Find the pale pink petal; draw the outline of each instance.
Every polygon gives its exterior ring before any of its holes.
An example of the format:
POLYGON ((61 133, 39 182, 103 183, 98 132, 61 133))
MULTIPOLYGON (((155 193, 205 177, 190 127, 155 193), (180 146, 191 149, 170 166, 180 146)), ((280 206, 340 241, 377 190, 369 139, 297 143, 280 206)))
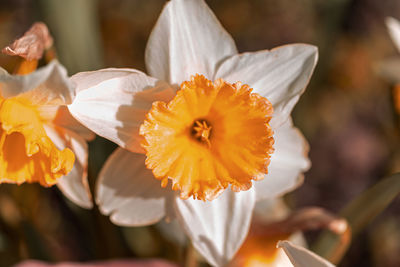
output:
POLYGON ((143 149, 140 144, 142 138, 139 134, 139 127, 143 122, 147 113, 151 107, 153 102, 158 100, 167 102, 174 97, 175 91, 166 83, 150 77, 139 71, 120 69, 122 70, 111 69, 88 73, 74 75, 72 79, 80 89, 73 103, 68 107, 72 115, 82 124, 97 134, 110 140, 125 148, 134 152, 143 153, 143 149))
POLYGON ((279 241, 277 246, 283 249, 289 258, 292 263, 295 267, 334 267, 334 265, 316 254, 302 247, 295 245, 288 241, 279 241))
POLYGON ((237 193, 227 189, 215 200, 206 202, 192 199, 183 200, 176 197, 176 209, 177 217, 197 250, 212 266, 223 266, 229 262, 240 247, 244 240, 248 232, 255 202, 255 193, 253 189, 246 191, 237 193))
POLYGON ((1 68, 0 73, 0 90, 2 97, 6 98, 15 97, 25 98, 35 105, 65 105, 71 103, 74 97, 75 91, 75 85, 69 81, 66 69, 54 59, 48 64, 46 66, 26 75, 11 75, 1 68))
POLYGON ((190 79, 190 76, 199 73, 210 79, 212 78, 217 64, 222 60, 237 53, 236 47, 232 38, 225 30, 212 12, 203 0, 172 0, 166 4, 150 36, 146 49, 145 58, 147 69, 150 75, 173 84, 179 84, 184 81, 190 79))
POLYGON ((275 143, 274 145, 275 151, 272 155, 270 164, 268 167, 268 173, 263 180, 254 182, 257 194, 257 199, 274 198, 282 195, 297 188, 303 181, 303 173, 309 169, 310 163, 307 156, 309 148, 306 140, 297 128, 293 127, 291 120, 287 120, 283 125, 274 130, 274 135, 275 143))
POLYGON ((387 17, 386 20, 386 24, 388 28, 389 32, 390 35, 395 45, 399 52, 400 52, 400 22, 396 19, 391 17, 387 17))
POLYGON ((59 149, 69 148, 75 153, 75 162, 71 172, 59 179, 57 185, 66 197, 79 206, 89 209, 93 207, 92 199, 87 179, 88 147, 85 139, 74 132, 64 128, 50 125, 46 125, 45 128, 47 134, 52 141, 57 147, 59 149))
POLYGON ((53 40, 50 34, 46 25, 42 22, 38 22, 33 24, 31 28, 20 38, 16 40, 10 45, 2 49, 2 53, 15 56, 20 56, 28 60, 37 60, 41 59, 43 54, 44 50, 50 48, 53 43, 53 40))
POLYGON ((170 190, 161 188, 161 182, 154 177, 151 171, 145 167, 145 155, 131 152, 118 147, 117 150, 109 157, 99 175, 96 191, 96 202, 101 212, 105 215, 110 215, 110 220, 119 225, 132 226, 148 225, 155 223, 166 215, 165 209, 166 199, 171 192, 170 190))
POLYGON ((231 83, 240 82, 250 85, 256 93, 267 98, 274 105, 274 120, 273 125, 278 126, 286 121, 300 96, 304 91, 310 79, 317 61, 318 55, 318 49, 314 46, 303 44, 295 44, 279 47, 274 49, 236 55, 231 57, 222 63, 213 79, 221 78, 231 83))

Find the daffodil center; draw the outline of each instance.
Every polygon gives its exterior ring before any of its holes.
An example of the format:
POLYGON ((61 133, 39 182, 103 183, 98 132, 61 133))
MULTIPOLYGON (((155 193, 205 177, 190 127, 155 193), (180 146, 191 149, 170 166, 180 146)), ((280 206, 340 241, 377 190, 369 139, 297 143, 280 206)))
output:
POLYGON ((203 144, 205 144, 210 147, 211 146, 210 139, 212 127, 207 121, 203 119, 198 119, 200 120, 196 120, 193 124, 191 131, 192 136, 198 141, 203 144))

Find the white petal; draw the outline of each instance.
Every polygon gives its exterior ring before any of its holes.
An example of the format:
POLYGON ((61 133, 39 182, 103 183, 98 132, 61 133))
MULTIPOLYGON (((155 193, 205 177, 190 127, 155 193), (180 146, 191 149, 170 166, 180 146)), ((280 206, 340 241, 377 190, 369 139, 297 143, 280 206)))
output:
POLYGON ((400 53, 400 22, 397 20, 391 17, 387 17, 386 20, 386 24, 388 28, 389 32, 390 35, 396 47, 399 51, 400 53))
POLYGON ((139 135, 139 128, 143 121, 153 102, 159 100, 168 102, 174 95, 175 91, 165 82, 161 82, 138 71, 121 69, 119 73, 116 69, 74 75, 72 79, 80 89, 73 103, 68 106, 71 113, 76 119, 95 133, 112 141, 123 147, 135 152, 143 153, 143 148, 139 145, 142 139, 139 135), (110 79, 104 79, 105 76, 110 79), (99 79, 96 84, 97 77, 99 79))
POLYGON ((206 259, 211 265, 218 266, 223 266, 233 257, 243 242, 248 232, 254 206, 255 202, 255 192, 251 189, 247 191, 237 193, 227 189, 223 194, 213 201, 204 202, 199 200, 190 199, 184 200, 176 197, 176 211, 178 219, 189 236, 194 246, 206 259))
POLYGON ((299 98, 308 83, 317 61, 318 55, 318 51, 316 47, 304 44, 295 44, 279 47, 268 51, 268 50, 251 53, 246 53, 233 56, 222 63, 213 79, 221 78, 231 83, 240 82, 250 85, 255 92, 267 98, 274 105, 274 125, 277 126, 286 121, 299 98))
POLYGON ((8 98, 17 96, 29 99, 30 102, 36 105, 62 105, 69 104, 73 101, 75 87, 73 83, 68 79, 67 72, 64 67, 55 60, 41 68, 27 75, 11 75, 2 69, 0 72, 0 81, 1 93, 4 98, 8 98))
POLYGON ((305 139, 298 129, 292 126, 291 120, 288 120, 280 127, 274 130, 274 136, 275 142, 274 146, 275 150, 271 157, 271 161, 268 167, 268 173, 263 180, 255 182, 254 184, 257 194, 257 200, 268 198, 275 198, 295 189, 303 182, 303 173, 311 166, 307 156, 309 150, 307 141, 305 139))
POLYGON ((46 124, 45 128, 46 132, 49 137, 57 147, 59 149, 69 148, 75 153, 75 163, 71 172, 59 179, 58 186, 66 197, 76 204, 84 208, 92 208, 93 206, 92 199, 87 179, 87 170, 88 148, 86 141, 79 135, 67 129, 59 128, 56 129, 46 124))
POLYGON ((133 74, 142 73, 134 69, 124 68, 108 68, 94 71, 80 72, 74 75, 69 79, 76 84, 76 91, 79 92, 95 86, 102 82, 115 78, 119 78, 133 74))
POLYGON ((283 249, 289 258, 292 263, 295 267, 334 267, 334 265, 316 254, 302 247, 295 245, 288 241, 279 241, 278 243, 278 247, 283 248, 283 249))
POLYGON ((225 30, 212 12, 203 0, 172 0, 166 4, 151 34, 146 48, 145 59, 147 69, 150 75, 174 84, 189 80, 191 75, 202 74, 211 79, 215 71, 216 64, 226 58, 237 53, 236 47, 232 38, 225 30))
POLYGON ((111 219, 115 224, 129 226, 136 226, 147 225, 155 223, 165 216, 165 211, 166 199, 171 191, 161 187, 160 181, 155 178, 150 170, 145 167, 145 155, 130 152, 121 148, 117 148, 117 150, 109 157, 99 175, 96 191, 96 201, 102 213, 106 215, 111 215, 111 219))

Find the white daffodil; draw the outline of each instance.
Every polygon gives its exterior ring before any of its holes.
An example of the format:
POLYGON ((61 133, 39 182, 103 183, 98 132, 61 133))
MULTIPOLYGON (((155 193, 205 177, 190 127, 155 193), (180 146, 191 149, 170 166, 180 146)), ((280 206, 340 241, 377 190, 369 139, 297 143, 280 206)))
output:
POLYGON ((92 207, 92 202, 87 183, 87 145, 85 139, 90 139, 94 135, 74 119, 70 114, 66 106, 71 103, 75 95, 75 87, 68 79, 66 69, 54 60, 45 66, 25 75, 12 75, 0 67, 0 121, 1 125, 0 132, 0 183, 12 183, 16 184, 37 182, 46 187, 57 184, 61 190, 70 200, 79 205, 86 208, 92 207))
POLYGON ((287 265, 285 266, 304 267, 334 267, 334 265, 328 261, 312 252, 303 247, 295 245, 288 241, 280 241, 277 246, 283 249, 293 265, 287 265))
POLYGON ((94 132, 119 144, 122 148, 117 149, 108 159, 99 176, 96 200, 103 214, 110 215, 113 222, 120 225, 138 226, 155 223, 165 217, 176 218, 190 238, 196 248, 212 265, 221 266, 227 263, 234 255, 247 235, 255 202, 267 198, 274 198, 296 188, 302 181, 302 173, 309 168, 307 143, 299 131, 293 127, 290 115, 292 109, 307 85, 317 60, 317 47, 303 44, 288 45, 270 50, 239 54, 231 37, 223 28, 203 0, 172 0, 166 4, 148 42, 145 58, 149 75, 131 69, 107 69, 74 75, 72 79, 77 85, 77 96, 69 108, 72 115, 94 132))

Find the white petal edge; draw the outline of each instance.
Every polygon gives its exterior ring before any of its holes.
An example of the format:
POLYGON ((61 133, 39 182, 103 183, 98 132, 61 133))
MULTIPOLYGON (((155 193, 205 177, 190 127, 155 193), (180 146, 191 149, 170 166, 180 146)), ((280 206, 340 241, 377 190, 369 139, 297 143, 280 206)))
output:
POLYGON ((395 45, 399 52, 400 52, 400 21, 392 17, 387 17, 385 21, 390 35, 395 45))
POLYGON ((191 75, 201 74, 210 79, 212 78, 217 64, 222 60, 237 53, 236 47, 232 38, 222 26, 208 6, 203 0, 172 0, 166 4, 149 38, 145 54, 145 60, 147 69, 150 75, 173 84, 179 84, 184 81, 190 79, 191 75))
POLYGON ((74 203, 81 207, 88 209, 93 207, 92 197, 90 191, 87 179, 88 150, 88 146, 84 138, 73 132, 67 129, 57 127, 57 129, 49 125, 45 125, 46 133, 58 149, 70 148, 75 153, 75 162, 71 172, 59 179, 57 185, 64 195, 74 203))
POLYGON ((292 44, 275 48, 271 50, 267 50, 249 53, 245 53, 233 56, 222 62, 213 79, 221 78, 231 83, 240 82, 247 84, 254 89, 253 91, 268 99, 273 104, 274 110, 272 125, 276 127, 287 120, 294 106, 305 89, 309 81, 315 67, 318 57, 318 50, 315 46, 304 44, 292 44))
POLYGON ((33 72, 26 75, 10 75, 3 69, 0 70, 0 84, 2 97, 7 98, 19 96, 19 97, 28 99, 33 105, 63 105, 70 104, 74 98, 75 90, 75 86, 68 78, 66 69, 55 59, 45 66, 33 72))
POLYGON ((107 69, 102 69, 94 71, 80 72, 73 75, 70 79, 72 82, 76 84, 76 91, 79 92, 95 86, 104 81, 109 80, 115 78, 120 78, 132 74, 139 73, 143 73, 134 69, 124 68, 105 68, 107 69))
POLYGON ((177 218, 180 222, 198 252, 213 266, 223 266, 229 262, 233 257, 242 244, 249 230, 252 214, 255 203, 255 193, 253 189, 246 191, 237 193, 227 189, 216 200, 204 202, 199 200, 190 199, 184 200, 176 198, 175 205, 177 218))
POLYGON ((271 161, 268 167, 268 173, 263 180, 254 182, 254 186, 256 190, 258 200, 269 198, 275 198, 293 190, 303 183, 303 173, 309 169, 311 164, 307 156, 309 150, 309 146, 306 140, 299 130, 293 126, 291 119, 289 119, 281 126, 274 130, 274 136, 275 142, 274 146, 275 150, 271 157, 271 161))
POLYGON ((278 247, 283 249, 289 258, 292 263, 295 267, 334 267, 334 265, 321 257, 310 251, 302 247, 295 245, 288 241, 279 241, 277 245, 278 247))
POLYGON ((116 69, 109 69, 83 74, 81 73, 73 76, 72 79, 80 90, 77 94, 73 103, 68 106, 70 113, 82 124, 97 134, 114 142, 120 146, 134 152, 145 153, 140 144, 142 138, 139 134, 139 129, 154 101, 163 101, 168 102, 175 95, 175 90, 166 83, 146 75, 138 71, 121 69, 119 73, 116 69))
POLYGON ((161 182, 155 178, 150 170, 145 167, 145 155, 131 152, 118 147, 107 160, 99 175, 96 188, 96 202, 102 214, 109 215, 112 222, 118 225, 127 226, 142 226, 156 223, 166 215, 165 207, 167 198, 170 193, 169 189, 161 188, 161 182))

